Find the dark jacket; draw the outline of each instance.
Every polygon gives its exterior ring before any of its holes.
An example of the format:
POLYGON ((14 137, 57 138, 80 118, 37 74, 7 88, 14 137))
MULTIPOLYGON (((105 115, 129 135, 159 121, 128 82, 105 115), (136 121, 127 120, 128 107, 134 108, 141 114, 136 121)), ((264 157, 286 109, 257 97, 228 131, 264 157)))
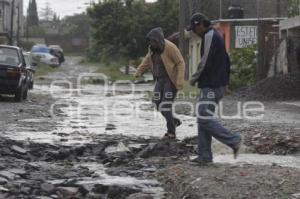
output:
POLYGON ((193 75, 192 79, 192 83, 198 83, 198 88, 214 88, 227 86, 229 82, 230 66, 230 60, 225 48, 224 40, 218 32, 214 28, 209 28, 203 36, 202 38, 201 53, 201 62, 198 67, 197 72, 193 75))

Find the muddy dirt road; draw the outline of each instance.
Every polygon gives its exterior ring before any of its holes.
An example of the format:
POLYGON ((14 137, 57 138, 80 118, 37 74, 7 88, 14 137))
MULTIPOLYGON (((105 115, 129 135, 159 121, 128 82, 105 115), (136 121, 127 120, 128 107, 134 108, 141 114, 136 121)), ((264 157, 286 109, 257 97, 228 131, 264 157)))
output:
MULTIPOLYGON (((300 158, 299 154, 300 114, 300 102, 265 102, 264 117, 256 120, 238 119, 222 120, 226 125, 235 131, 241 132, 245 140, 242 153, 238 160, 233 160, 231 151, 217 142, 214 142, 215 166, 201 167, 189 164, 189 159, 196 155, 195 146, 196 127, 193 115, 179 115, 184 123, 178 130, 179 141, 175 142, 163 142, 159 139, 164 133, 164 121, 160 115, 154 111, 144 94, 153 89, 151 84, 132 85, 127 82, 111 82, 100 74, 94 74, 95 68, 80 65, 80 57, 69 57, 64 65, 55 72, 44 77, 37 77, 35 88, 29 95, 29 100, 21 104, 13 102, 10 98, 0 97, 0 122, 1 128, 0 155, 0 198, 54 199, 59 198, 111 198, 115 199, 130 198, 228 198, 300 198, 300 158), (98 85, 85 84, 91 79, 97 79, 98 85)), ((224 101, 226 113, 235 115, 237 107, 236 98, 228 97, 224 101)))

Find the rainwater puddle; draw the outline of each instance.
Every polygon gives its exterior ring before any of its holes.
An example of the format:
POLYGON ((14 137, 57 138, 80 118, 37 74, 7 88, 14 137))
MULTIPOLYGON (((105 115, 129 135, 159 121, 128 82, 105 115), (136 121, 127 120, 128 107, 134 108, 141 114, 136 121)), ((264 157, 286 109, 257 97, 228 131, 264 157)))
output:
MULTIPOLYGON (((111 86, 107 92, 112 94, 108 98, 102 91, 104 86, 98 85, 85 85, 80 89, 67 89, 57 86, 42 86, 36 85, 34 92, 42 94, 53 94, 56 100, 53 101, 53 106, 57 106, 62 113, 58 116, 53 110, 53 116, 51 120, 57 120, 57 125, 52 128, 56 130, 42 133, 36 132, 30 133, 30 131, 21 132, 17 132, 19 139, 27 137, 33 141, 44 142, 60 142, 60 137, 52 133, 55 132, 69 134, 68 141, 62 144, 79 143, 84 144, 91 140, 93 135, 105 134, 114 135, 120 134, 128 136, 155 137, 162 137, 165 133, 165 121, 161 114, 155 111, 154 108, 149 110, 151 106, 151 102, 145 100, 143 95, 139 93, 151 89, 151 85, 139 85, 134 89, 139 92, 135 94, 130 94, 114 95, 111 86), (106 128, 112 124, 115 128, 106 128), (78 131, 80 135, 78 140, 78 131), (76 140, 71 141, 76 137, 76 140), (45 139, 42 138, 44 134, 45 139)), ((178 128, 178 138, 183 139, 187 137, 195 136, 197 131, 194 117, 184 116, 179 116, 183 121, 183 125, 178 128)), ((22 122, 34 123, 45 122, 45 119, 27 119, 22 122)), ((129 90, 128 86, 118 85, 118 90, 129 90)))
MULTIPOLYGON (((117 86, 120 91, 126 91, 128 94, 114 95, 111 86, 108 93, 103 93, 103 86, 99 85, 85 85, 80 89, 67 89, 57 86, 53 88, 52 93, 54 96, 53 106, 59 106, 63 116, 54 114, 53 119, 57 120, 57 125, 52 128, 56 130, 45 132, 32 132, 28 131, 11 133, 9 136, 17 140, 25 140, 29 139, 34 142, 58 144, 59 145, 81 145, 94 142, 95 135, 118 135, 146 137, 162 137, 165 132, 165 119, 157 112, 148 109, 151 103, 145 100, 144 96, 139 92, 153 89, 151 85, 139 85, 136 89, 139 93, 133 94, 128 93, 128 86, 121 85, 117 86), (63 133, 63 137, 60 133, 63 133)), ((100 178, 88 178, 80 180, 78 183, 83 184, 89 184, 118 185, 134 187, 141 189, 146 193, 154 194, 156 198, 161 198, 160 195, 164 191, 160 187, 157 181, 140 179, 129 177, 108 176, 105 172, 105 168, 101 165, 89 163, 81 166, 85 166, 99 174, 100 178)), ((215 152, 223 155, 216 155, 215 162, 219 163, 240 164, 270 165, 275 164, 282 166, 300 168, 300 157, 247 154, 241 154, 238 160, 234 160, 229 149, 223 150, 225 147, 219 143, 214 142, 214 146, 215 152)), ((178 128, 177 133, 179 139, 183 139, 187 137, 192 137, 197 135, 197 131, 196 118, 189 116, 179 116, 184 124, 178 128)), ((49 87, 36 85, 35 93, 51 94, 49 87)), ((106 149, 108 153, 118 151, 124 150, 124 146, 111 147, 106 149)), ((39 120, 28 119, 22 122, 29 122, 38 123, 39 120)))
POLYGON ((77 182, 77 184, 83 185, 84 184, 98 184, 110 186, 116 185, 117 186, 123 186, 132 188, 140 190, 142 190, 143 193, 147 194, 151 194, 155 199, 159 199, 163 197, 164 191, 160 186, 159 182, 155 180, 143 179, 139 179, 131 177, 126 177, 112 176, 105 174, 105 169, 102 165, 102 170, 101 167, 101 165, 100 165, 96 163, 87 163, 85 164, 81 164, 80 166, 84 167, 89 168, 90 171, 93 171, 99 175, 99 177, 97 178, 89 178, 83 179, 77 182))
POLYGON ((269 155, 249 154, 241 154, 238 158, 237 160, 233 159, 232 155, 219 155, 215 156, 214 161, 217 163, 221 163, 238 164, 243 164, 264 165, 276 165, 284 167, 300 168, 300 156, 283 156, 269 155))
MULTIPOLYGON (((140 179, 127 176, 125 177, 107 175, 105 172, 105 167, 102 165, 97 163, 91 162, 75 165, 75 168, 79 169, 82 168, 87 168, 92 172, 93 172, 98 175, 97 176, 92 178, 88 177, 82 177, 77 179, 75 183, 77 185, 86 185, 92 188, 95 185, 114 186, 118 186, 126 188, 139 190, 139 192, 153 196, 154 199, 159 199, 163 197, 164 191, 160 186, 160 184, 158 181, 150 179, 140 179)), ((51 180, 47 182, 54 184, 55 185, 61 184, 71 179, 60 179, 58 180, 51 180)))

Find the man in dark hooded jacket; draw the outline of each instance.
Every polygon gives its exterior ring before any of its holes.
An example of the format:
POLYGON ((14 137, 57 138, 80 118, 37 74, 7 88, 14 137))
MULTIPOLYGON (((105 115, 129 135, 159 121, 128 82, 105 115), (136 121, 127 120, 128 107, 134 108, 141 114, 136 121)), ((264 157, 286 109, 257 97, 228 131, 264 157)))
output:
POLYGON ((176 139, 176 127, 181 125, 181 121, 174 117, 172 109, 173 102, 177 95, 177 91, 183 88, 185 68, 185 63, 183 58, 178 48, 173 43, 169 41, 164 38, 163 30, 160 28, 155 28, 148 33, 146 37, 149 43, 149 51, 140 66, 139 66, 135 75, 137 77, 141 76, 148 68, 152 71, 154 78, 156 82, 153 98, 153 102, 157 108, 162 114, 166 120, 168 130, 164 137, 166 139, 176 139))
POLYGON ((191 26, 186 30, 192 31, 202 39, 201 52, 201 61, 195 74, 192 76, 191 83, 193 85, 197 84, 201 90, 201 94, 198 99, 197 108, 198 138, 198 157, 192 161, 204 165, 213 162, 213 157, 211 145, 212 145, 212 137, 213 137, 233 149, 235 159, 236 158, 240 149, 241 143, 241 136, 237 133, 232 133, 221 125, 214 117, 215 110, 217 105, 223 97, 226 87, 229 83, 230 65, 230 60, 228 55, 226 52, 224 41, 220 34, 212 27, 209 19, 204 15, 200 13, 195 13, 191 18, 191 26))

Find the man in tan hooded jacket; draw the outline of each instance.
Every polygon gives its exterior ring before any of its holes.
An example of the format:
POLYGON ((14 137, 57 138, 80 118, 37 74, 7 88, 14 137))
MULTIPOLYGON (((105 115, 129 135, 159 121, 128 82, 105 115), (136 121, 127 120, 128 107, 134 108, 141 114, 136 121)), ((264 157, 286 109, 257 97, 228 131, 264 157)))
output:
POLYGON ((145 71, 150 70, 152 71, 154 78, 156 82, 153 98, 153 102, 164 117, 166 119, 168 131, 163 138, 170 139, 176 139, 176 127, 181 125, 181 121, 173 116, 172 108, 173 102, 176 96, 178 90, 182 89, 184 84, 185 64, 184 60, 179 50, 176 45, 169 41, 164 38, 163 31, 161 28, 155 28, 148 33, 147 38, 149 45, 149 51, 139 67, 135 75, 137 77, 141 76, 145 71))

